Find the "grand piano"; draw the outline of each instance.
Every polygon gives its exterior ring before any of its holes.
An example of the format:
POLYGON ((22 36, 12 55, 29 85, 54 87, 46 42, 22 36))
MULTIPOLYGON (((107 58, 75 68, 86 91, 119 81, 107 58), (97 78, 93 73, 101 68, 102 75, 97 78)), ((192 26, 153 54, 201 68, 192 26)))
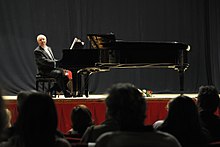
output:
POLYGON ((90 74, 97 72, 109 71, 113 68, 171 68, 178 71, 179 75, 180 91, 183 92, 184 90, 184 73, 189 66, 187 54, 190 50, 190 46, 187 44, 179 42, 143 42, 137 41, 133 42, 129 41, 118 41, 115 39, 115 35, 111 33, 112 34, 88 34, 87 36, 90 42, 90 49, 64 49, 62 58, 60 61, 61 67, 71 70, 73 74, 73 92, 74 96, 82 96, 83 94, 81 82, 84 81, 84 93, 88 98, 88 79, 90 74))

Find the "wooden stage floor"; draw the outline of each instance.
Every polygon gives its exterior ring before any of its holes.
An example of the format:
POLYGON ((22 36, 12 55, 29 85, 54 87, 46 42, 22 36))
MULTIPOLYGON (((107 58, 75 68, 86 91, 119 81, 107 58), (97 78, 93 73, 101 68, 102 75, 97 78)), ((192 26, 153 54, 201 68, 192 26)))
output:
MULTIPOLYGON (((88 96, 90 97, 84 97, 86 96, 81 97, 77 97, 65 98, 64 95, 60 95, 58 98, 58 96, 55 98, 52 99, 57 100, 103 100, 108 96, 105 94, 99 95, 95 94, 91 94, 91 95, 88 96)), ((152 96, 150 97, 146 97, 146 99, 154 100, 159 99, 169 99, 174 98, 180 95, 181 94, 152 94, 152 96)), ((15 96, 3 96, 4 100, 16 100, 17 97, 15 96)), ((196 98, 197 94, 183 94, 192 98, 196 98)))

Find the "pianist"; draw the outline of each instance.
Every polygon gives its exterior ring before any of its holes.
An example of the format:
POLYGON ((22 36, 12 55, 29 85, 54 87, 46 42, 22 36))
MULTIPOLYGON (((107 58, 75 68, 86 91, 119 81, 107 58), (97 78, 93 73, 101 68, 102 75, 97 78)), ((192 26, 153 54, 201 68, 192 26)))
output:
POLYGON ((47 45, 47 39, 45 35, 40 34, 40 35, 37 36, 37 40, 38 46, 34 51, 35 59, 38 69, 39 74, 53 77, 57 79, 57 85, 58 87, 56 89, 52 88, 54 90, 62 91, 65 97, 72 97, 71 93, 66 89, 68 89, 66 85, 71 79, 71 72, 67 70, 60 68, 58 68, 58 60, 56 60, 53 54, 52 49, 48 46, 47 45), (68 79, 68 80, 65 79, 69 78, 68 79))

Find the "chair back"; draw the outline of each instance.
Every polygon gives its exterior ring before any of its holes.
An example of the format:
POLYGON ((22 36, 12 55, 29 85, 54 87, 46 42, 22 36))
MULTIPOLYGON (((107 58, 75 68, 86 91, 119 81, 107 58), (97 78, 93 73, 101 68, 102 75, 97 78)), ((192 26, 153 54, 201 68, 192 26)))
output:
POLYGON ((210 143, 209 143, 208 147, 220 147, 220 141, 215 141, 210 143))
MULTIPOLYGON (((50 91, 52 84, 58 82, 55 80, 57 79, 47 75, 38 74, 40 73, 36 74, 36 89, 37 91, 41 91, 45 93, 48 93, 48 91, 51 96, 52 94, 50 92, 50 91)), ((56 98, 56 93, 55 96, 56 98)))
POLYGON ((176 140, 176 138, 169 134, 160 132, 117 132, 109 132, 102 134, 96 141, 96 147, 181 147, 180 143, 176 140))

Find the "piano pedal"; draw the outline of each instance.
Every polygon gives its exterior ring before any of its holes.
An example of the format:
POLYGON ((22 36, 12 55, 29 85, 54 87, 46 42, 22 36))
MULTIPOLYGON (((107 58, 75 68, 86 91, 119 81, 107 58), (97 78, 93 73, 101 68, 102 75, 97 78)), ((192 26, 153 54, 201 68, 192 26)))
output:
POLYGON ((76 91, 75 95, 72 96, 75 97, 83 97, 83 94, 81 92, 77 91, 76 91))
POLYGON ((58 92, 57 90, 56 94, 57 96, 55 97, 59 98, 59 97, 61 93, 62 92, 58 92))

